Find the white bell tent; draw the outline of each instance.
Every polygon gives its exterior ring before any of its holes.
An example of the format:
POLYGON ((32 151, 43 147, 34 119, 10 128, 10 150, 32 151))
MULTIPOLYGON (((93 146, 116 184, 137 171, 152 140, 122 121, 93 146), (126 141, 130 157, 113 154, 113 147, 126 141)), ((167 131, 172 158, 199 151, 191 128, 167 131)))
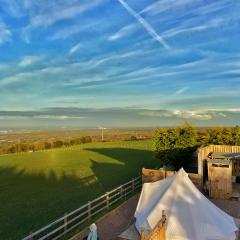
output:
POLYGON ((236 236, 235 231, 238 230, 233 217, 232 217, 220 209, 205 197, 195 186, 189 178, 187 173, 181 168, 176 174, 163 180, 151 183, 144 183, 141 194, 135 214, 136 222, 136 227, 139 232, 144 229, 144 231, 152 231, 162 216, 162 210, 164 210, 167 216, 166 235, 166 240, 235 240, 236 236))

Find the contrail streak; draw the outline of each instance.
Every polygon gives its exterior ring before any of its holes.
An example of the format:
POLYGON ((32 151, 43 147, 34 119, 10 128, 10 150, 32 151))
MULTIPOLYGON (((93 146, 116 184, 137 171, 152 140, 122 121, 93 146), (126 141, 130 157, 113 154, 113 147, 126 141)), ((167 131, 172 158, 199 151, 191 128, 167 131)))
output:
POLYGON ((136 12, 123 0, 118 0, 121 4, 129 13, 131 15, 141 24, 152 37, 154 39, 160 43, 164 48, 169 49, 170 49, 170 46, 166 43, 162 37, 158 35, 158 34, 150 24, 142 17, 136 12))

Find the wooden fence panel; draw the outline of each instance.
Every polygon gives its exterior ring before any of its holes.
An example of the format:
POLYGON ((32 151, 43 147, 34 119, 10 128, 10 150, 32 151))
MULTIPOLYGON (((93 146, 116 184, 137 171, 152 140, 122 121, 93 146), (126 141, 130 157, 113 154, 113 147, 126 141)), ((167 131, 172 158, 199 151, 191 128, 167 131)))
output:
MULTIPOLYGON (((157 170, 153 169, 149 169, 143 168, 142 171, 142 181, 143 183, 148 182, 154 182, 165 178, 174 174, 175 174, 175 171, 166 171, 161 169, 157 170)), ((199 174, 189 173, 188 174, 188 175, 191 180, 195 185, 198 189, 201 189, 201 177, 199 174)))
POLYGON ((158 170, 154 169, 149 169, 143 168, 142 171, 142 180, 143 184, 145 182, 154 182, 168 177, 173 175, 176 172, 174 171, 170 171, 159 169, 158 170))

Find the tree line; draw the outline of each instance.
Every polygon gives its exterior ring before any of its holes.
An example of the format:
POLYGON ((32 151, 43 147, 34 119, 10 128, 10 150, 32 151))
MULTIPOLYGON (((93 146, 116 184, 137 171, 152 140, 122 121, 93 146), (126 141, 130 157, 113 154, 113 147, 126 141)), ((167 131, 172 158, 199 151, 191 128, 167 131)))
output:
POLYGON ((69 139, 65 140, 55 139, 51 139, 43 141, 36 141, 32 143, 28 142, 20 142, 5 146, 0 149, 0 154, 4 154, 22 152, 31 152, 36 151, 49 149, 54 148, 69 147, 75 145, 92 142, 92 140, 91 136, 81 136, 83 137, 69 139))
POLYGON ((220 145, 240 145, 240 126, 230 127, 220 127, 214 128, 198 129, 191 126, 187 124, 173 128, 160 128, 155 131, 154 136, 154 148, 155 156, 162 161, 160 161, 161 166, 169 165, 174 167, 176 170, 182 167, 187 167, 193 162, 194 158, 194 153, 198 147, 207 145, 211 144, 220 145))

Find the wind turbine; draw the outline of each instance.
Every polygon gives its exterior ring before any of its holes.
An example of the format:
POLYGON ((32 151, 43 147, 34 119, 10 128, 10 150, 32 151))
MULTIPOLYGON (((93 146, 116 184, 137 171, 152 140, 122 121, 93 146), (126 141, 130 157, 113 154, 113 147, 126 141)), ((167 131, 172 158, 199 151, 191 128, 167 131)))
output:
POLYGON ((108 129, 101 126, 100 126, 97 128, 101 130, 102 141, 104 141, 104 130, 108 129))

